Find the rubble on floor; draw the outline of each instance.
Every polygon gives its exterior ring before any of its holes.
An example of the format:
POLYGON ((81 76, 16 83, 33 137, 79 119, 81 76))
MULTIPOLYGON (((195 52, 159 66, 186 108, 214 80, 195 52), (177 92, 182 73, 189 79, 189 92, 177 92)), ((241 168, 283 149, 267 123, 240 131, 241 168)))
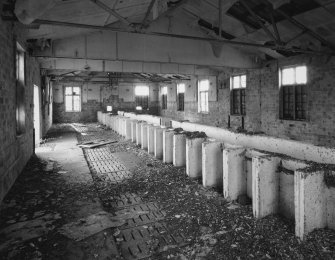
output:
POLYGON ((293 223, 275 215, 260 219, 254 219, 249 201, 239 198, 243 205, 223 199, 221 190, 204 188, 200 181, 188 178, 183 167, 177 168, 159 161, 129 141, 126 141, 111 131, 95 124, 87 125, 76 125, 77 136, 79 143, 102 139, 116 140, 118 142, 91 149, 84 149, 84 154, 90 168, 93 179, 92 183, 68 183, 66 177, 74 173, 63 169, 59 162, 51 160, 32 159, 7 196, 1 208, 0 225, 0 259, 183 259, 303 259, 307 258, 328 259, 335 259, 335 231, 326 229, 317 230, 309 234, 304 242, 295 237, 293 223), (31 237, 21 237, 19 233, 31 228, 31 237), (98 196, 102 209, 95 204, 98 196), (110 169, 116 169, 112 174, 110 169))

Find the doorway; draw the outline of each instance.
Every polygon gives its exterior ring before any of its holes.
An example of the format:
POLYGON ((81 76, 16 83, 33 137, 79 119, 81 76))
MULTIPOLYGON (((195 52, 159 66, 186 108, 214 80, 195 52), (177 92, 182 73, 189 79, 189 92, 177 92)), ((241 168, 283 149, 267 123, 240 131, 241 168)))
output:
POLYGON ((41 134, 40 125, 40 98, 39 87, 35 85, 34 86, 34 110, 33 114, 34 122, 34 127, 35 137, 34 135, 35 141, 35 147, 38 147, 40 143, 41 134))

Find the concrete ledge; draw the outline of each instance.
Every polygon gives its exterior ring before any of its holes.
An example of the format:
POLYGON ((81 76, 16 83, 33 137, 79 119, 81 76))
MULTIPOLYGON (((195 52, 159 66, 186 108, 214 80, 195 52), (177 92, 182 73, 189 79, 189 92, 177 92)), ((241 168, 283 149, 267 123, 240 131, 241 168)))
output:
POLYGON ((186 138, 186 173, 189 177, 194 178, 198 178, 202 176, 202 143, 205 142, 206 138, 202 137, 200 138, 186 138))
POLYGON ((203 180, 202 182, 204 187, 222 187, 223 179, 223 169, 222 150, 225 145, 221 142, 214 140, 206 140, 202 145, 202 174, 203 180))

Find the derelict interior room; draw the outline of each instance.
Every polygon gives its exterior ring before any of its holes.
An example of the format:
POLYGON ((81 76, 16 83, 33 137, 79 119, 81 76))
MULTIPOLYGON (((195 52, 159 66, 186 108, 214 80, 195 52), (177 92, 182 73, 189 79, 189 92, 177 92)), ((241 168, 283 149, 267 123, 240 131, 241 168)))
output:
POLYGON ((0 260, 159 259, 335 259, 335 0, 0 0, 0 260))

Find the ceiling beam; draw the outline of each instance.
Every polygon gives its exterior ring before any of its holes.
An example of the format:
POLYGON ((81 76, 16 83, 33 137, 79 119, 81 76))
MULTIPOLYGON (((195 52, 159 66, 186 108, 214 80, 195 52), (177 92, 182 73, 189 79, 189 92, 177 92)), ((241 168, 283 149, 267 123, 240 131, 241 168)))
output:
POLYGON ((219 22, 219 35, 221 38, 222 26, 222 15, 223 17, 222 8, 222 1, 224 0, 219 0, 219 20, 218 18, 219 22))
MULTIPOLYGON (((190 0, 179 0, 181 1, 174 6, 169 8, 165 11, 166 12, 161 13, 158 17, 151 21, 151 23, 155 22, 156 21, 162 17, 170 15, 175 11, 180 8, 188 2, 190 0)), ((149 23, 148 27, 150 25, 149 23)))
POLYGON ((118 13, 112 9, 108 6, 103 3, 99 0, 89 0, 92 2, 97 5, 101 8, 108 12, 110 14, 117 18, 124 24, 128 26, 132 27, 132 24, 126 19, 118 13))
POLYGON ((130 32, 125 29, 108 27, 102 26, 83 24, 56 21, 44 20, 38 19, 34 21, 35 24, 57 26, 70 27, 90 29, 111 31, 114 32, 123 32, 127 33, 145 35, 166 37, 184 39, 189 40, 204 41, 214 43, 219 43, 227 45, 245 47, 254 47, 266 49, 283 50, 298 53, 314 54, 323 55, 323 54, 328 55, 335 55, 335 52, 331 51, 322 51, 306 50, 295 48, 290 48, 282 46, 272 46, 254 43, 236 41, 232 41, 223 39, 215 38, 209 38, 185 35, 164 33, 158 32, 144 32, 134 31, 130 32))
POLYGON ((141 29, 146 26, 147 21, 151 11, 154 5, 156 0, 151 0, 150 4, 149 5, 145 15, 143 19, 140 27, 141 29))

